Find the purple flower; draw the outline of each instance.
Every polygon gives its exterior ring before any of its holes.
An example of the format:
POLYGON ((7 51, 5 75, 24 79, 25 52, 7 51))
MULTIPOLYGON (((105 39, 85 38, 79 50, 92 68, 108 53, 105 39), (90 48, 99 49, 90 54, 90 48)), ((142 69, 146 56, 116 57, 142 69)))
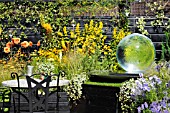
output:
POLYGON ((143 73, 139 73, 139 77, 142 78, 143 78, 143 73))
POLYGON ((153 82, 157 82, 155 83, 158 84, 158 85, 162 83, 161 79, 159 78, 155 75, 150 77, 149 76, 149 80, 153 82))
POLYGON ((146 83, 143 84, 143 89, 144 91, 148 91, 149 93, 150 89, 150 88, 148 84, 146 83))
POLYGON ((138 112, 139 113, 141 113, 141 107, 139 107, 137 108, 138 112))
POLYGON ((170 87, 170 80, 166 85, 169 89, 170 87))
POLYGON ((168 103, 168 107, 170 107, 170 103, 168 103))
POLYGON ((164 113, 169 113, 169 111, 168 110, 164 110, 164 113))
POLYGON ((160 102, 161 106, 164 108, 166 108, 166 102, 164 100, 160 102))
POLYGON ((151 106, 156 106, 157 104, 157 102, 155 101, 151 103, 151 106))
POLYGON ((145 109, 144 104, 141 104, 141 110, 144 110, 145 109))
POLYGON ((146 79, 144 78, 140 78, 139 81, 142 81, 140 82, 145 83, 146 81, 146 79))
POLYGON ((137 84, 137 88, 138 86, 141 90, 143 88, 142 83, 138 80, 135 81, 135 83, 137 84))
POLYGON ((156 81, 158 85, 162 83, 161 79, 159 78, 157 79, 156 80, 156 81))
POLYGON ((148 105, 146 101, 144 104, 145 108, 148 108, 148 105))
POLYGON ((157 72, 160 72, 161 66, 159 65, 158 64, 155 68, 157 72))
POLYGON ((159 113, 159 112, 161 108, 161 106, 155 101, 156 102, 152 102, 150 106, 150 110, 154 113, 159 113))
POLYGON ((158 111, 154 108, 149 109, 153 112, 151 113, 157 113, 158 111))

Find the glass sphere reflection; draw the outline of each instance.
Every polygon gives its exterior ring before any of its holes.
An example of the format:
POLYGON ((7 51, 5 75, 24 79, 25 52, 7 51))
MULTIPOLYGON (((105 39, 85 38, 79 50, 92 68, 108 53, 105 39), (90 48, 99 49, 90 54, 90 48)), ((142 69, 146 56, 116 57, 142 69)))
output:
POLYGON ((118 62, 123 69, 130 73, 139 73, 143 72, 149 68, 153 62, 155 58, 155 48, 152 42, 149 38, 144 35, 136 33, 134 33, 132 34, 127 36, 120 41, 117 47, 116 56, 118 62))

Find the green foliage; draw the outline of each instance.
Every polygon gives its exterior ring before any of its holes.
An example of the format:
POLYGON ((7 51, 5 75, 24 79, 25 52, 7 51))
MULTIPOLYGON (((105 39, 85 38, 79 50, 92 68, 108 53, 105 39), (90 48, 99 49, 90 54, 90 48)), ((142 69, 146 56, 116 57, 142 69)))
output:
POLYGON ((0 107, 0 111, 4 113, 8 113, 10 110, 11 96, 11 92, 9 88, 1 87, 0 90, 0 101, 1 105, 3 105, 4 108, 1 107, 3 106, 0 107), (2 104, 2 103, 3 103, 4 104, 2 104))
POLYGON ((170 61, 161 60, 157 62, 156 61, 154 62, 153 63, 151 67, 147 70, 146 71, 144 74, 145 77, 148 77, 152 75, 156 75, 160 78, 165 79, 163 80, 168 82, 170 79, 170 75, 169 77, 170 73, 170 61))
POLYGON ((169 16, 168 18, 165 14, 165 9, 168 3, 168 1, 165 1, 165 2, 161 0, 160 1, 154 2, 150 2, 147 4, 146 5, 146 9, 148 10, 145 10, 146 15, 145 17, 141 16, 142 17, 138 18, 138 22, 136 23, 137 25, 138 30, 143 34, 147 35, 148 34, 147 30, 144 29, 146 23, 145 20, 146 19, 150 17, 147 15, 152 15, 154 18, 150 23, 153 28, 154 28, 155 32, 159 32, 159 28, 165 27, 163 29, 163 31, 165 31, 169 30, 170 26, 170 24, 168 20, 169 20, 169 16), (166 21, 168 22, 163 22, 166 21))
MULTIPOLYGON (((107 13, 110 9, 114 9, 116 5, 120 2, 116 1, 110 0, 97 0, 99 1, 93 0, 78 0, 76 1, 70 0, 67 2, 65 2, 65 5, 61 6, 59 10, 65 15, 72 15, 81 16, 85 15, 85 16, 87 15, 94 16, 98 14, 103 14, 107 13)), ((116 14, 111 12, 113 16, 116 14)))
POLYGON ((151 13, 155 16, 155 18, 151 23, 152 26, 154 27, 155 31, 159 31, 159 28, 162 26, 168 27, 167 26, 164 22, 164 19, 168 19, 167 18, 165 15, 164 11, 166 6, 168 2, 169 1, 165 2, 161 1, 163 0, 159 0, 159 1, 151 3, 149 3, 147 4, 148 10, 146 10, 147 15, 148 14, 152 14, 151 13))
POLYGON ((137 19, 139 20, 136 22, 137 26, 137 27, 139 31, 140 32, 144 35, 148 35, 148 31, 144 29, 145 25, 146 25, 145 18, 141 17, 137 19))
MULTIPOLYGON (((69 17, 62 17, 64 16, 60 13, 58 7, 63 4, 61 4, 57 2, 51 2, 37 1, 33 2, 29 1, 18 1, 14 2, 0 2, 0 21, 1 19, 0 23, 1 33, 0 31, 1 40, 5 42, 6 40, 10 40, 11 37, 9 37, 10 33, 13 37, 21 38, 20 39, 24 40, 28 40, 27 33, 26 29, 30 29, 30 31, 35 33, 36 34, 41 34, 42 38, 46 38, 47 37, 45 32, 41 25, 40 18, 39 19, 41 12, 44 16, 44 22, 46 23, 50 23, 52 27, 53 32, 54 31, 52 35, 54 38, 56 31, 57 31, 62 27, 69 24, 69 17), (18 32, 18 30, 20 31, 22 32, 18 32)), ((0 43, 1 47, 4 47, 5 45, 4 43, 0 43)))
POLYGON ((96 70, 105 70, 109 69, 109 65, 107 64, 112 63, 107 59, 101 59, 101 62, 100 59, 99 60, 101 53, 99 54, 95 53, 95 54, 90 56, 87 54, 84 55, 72 52, 74 53, 71 53, 71 52, 67 55, 66 60, 63 56, 63 60, 61 62, 60 66, 59 66, 62 71, 63 69, 66 73, 66 78, 70 80, 70 84, 66 87, 65 91, 66 90, 70 98, 70 101, 74 103, 76 103, 82 96, 82 85, 86 80, 87 82, 89 75, 88 77, 88 72, 90 72, 96 70))
POLYGON ((170 59, 170 33, 169 32, 165 32, 166 38, 165 36, 166 40, 164 43, 162 41, 162 51, 161 55, 162 59, 166 60, 170 60, 169 57, 170 59))
POLYGON ((110 66, 113 64, 111 60, 111 59, 108 58, 103 55, 103 57, 100 51, 99 53, 99 50, 95 50, 97 51, 89 57, 88 55, 85 56, 82 62, 83 70, 87 73, 98 70, 112 70, 110 66))

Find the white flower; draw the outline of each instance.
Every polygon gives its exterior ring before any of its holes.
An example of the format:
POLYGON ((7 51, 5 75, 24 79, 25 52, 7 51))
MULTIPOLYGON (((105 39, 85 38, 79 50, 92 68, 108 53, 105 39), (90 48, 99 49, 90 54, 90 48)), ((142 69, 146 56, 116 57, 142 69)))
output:
POLYGON ((41 73, 44 73, 49 74, 54 71, 54 65, 50 62, 41 63, 43 62, 39 63, 37 63, 38 67, 38 71, 41 73))

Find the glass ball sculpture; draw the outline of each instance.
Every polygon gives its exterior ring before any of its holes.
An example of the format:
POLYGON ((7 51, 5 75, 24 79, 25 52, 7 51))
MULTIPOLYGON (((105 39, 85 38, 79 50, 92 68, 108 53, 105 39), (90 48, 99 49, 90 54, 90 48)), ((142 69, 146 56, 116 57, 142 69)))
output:
POLYGON ((134 33, 132 34, 127 36, 122 39, 119 43, 117 47, 116 56, 118 62, 123 69, 129 73, 141 73, 148 69, 152 64, 155 59, 155 48, 152 42, 149 38, 144 35, 136 33, 134 33))

